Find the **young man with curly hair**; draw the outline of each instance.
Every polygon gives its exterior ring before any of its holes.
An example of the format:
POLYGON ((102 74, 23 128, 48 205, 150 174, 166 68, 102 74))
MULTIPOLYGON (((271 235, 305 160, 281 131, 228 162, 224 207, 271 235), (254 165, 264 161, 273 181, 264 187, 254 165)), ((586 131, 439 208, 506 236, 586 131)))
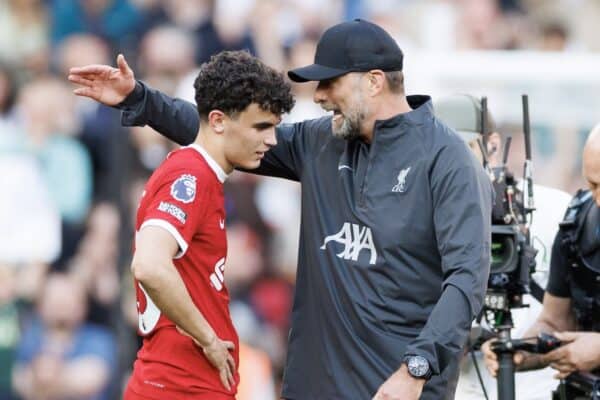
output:
MULTIPOLYGON (((202 124, 196 139, 191 145, 172 152, 153 174, 147 183, 137 213, 135 251, 131 267, 135 278, 140 332, 144 339, 134 365, 134 370, 124 395, 125 400, 148 399, 180 399, 233 400, 239 379, 236 369, 239 359, 239 341, 229 314, 229 295, 223 281, 227 253, 223 183, 235 167, 250 169, 258 167, 265 153, 276 144, 275 127, 280 121, 281 114, 290 110, 294 103, 289 87, 281 75, 246 52, 222 52, 201 66, 195 85, 197 108, 202 124)), ((119 69, 105 71, 109 74, 128 69, 124 57, 118 56, 119 69)))

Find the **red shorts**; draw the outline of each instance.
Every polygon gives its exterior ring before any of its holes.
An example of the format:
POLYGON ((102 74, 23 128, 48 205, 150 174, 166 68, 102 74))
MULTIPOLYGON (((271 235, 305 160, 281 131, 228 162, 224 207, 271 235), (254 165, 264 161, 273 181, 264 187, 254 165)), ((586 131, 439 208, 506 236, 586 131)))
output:
MULTIPOLYGON (((234 396, 225 395, 220 393, 207 393, 203 394, 185 394, 186 399, 199 400, 235 400, 234 396)), ((153 398, 149 397, 138 394, 131 389, 130 385, 127 385, 123 396, 123 400, 156 400, 153 398)))

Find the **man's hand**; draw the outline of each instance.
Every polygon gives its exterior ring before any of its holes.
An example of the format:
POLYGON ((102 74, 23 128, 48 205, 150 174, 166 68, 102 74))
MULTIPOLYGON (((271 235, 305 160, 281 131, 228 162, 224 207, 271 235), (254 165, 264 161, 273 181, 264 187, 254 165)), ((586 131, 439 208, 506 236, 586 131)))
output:
POLYGON ((563 332, 554 334, 557 338, 563 342, 562 346, 544 355, 544 360, 548 362, 550 366, 558 371, 554 378, 563 379, 571 373, 577 371, 590 371, 600 366, 600 333, 594 332, 563 332))
POLYGON ((382 384, 372 400, 418 400, 420 397, 426 381, 425 379, 419 379, 415 378, 409 374, 406 364, 402 364, 401 368, 393 374, 382 384))
POLYGON ((82 67, 75 67, 70 69, 68 77, 69 81, 82 86, 74 90, 74 94, 81 96, 87 97, 107 105, 112 106, 119 104, 135 89, 135 80, 134 73, 128 65, 123 55, 119 54, 117 58, 118 69, 107 65, 90 65, 82 67))
POLYGON ((194 342, 194 343, 202 349, 204 354, 211 364, 218 370, 221 381, 227 390, 231 390, 231 389, 235 383, 234 374, 236 368, 234 359, 230 352, 235 349, 234 343, 230 341, 224 341, 220 339, 215 335, 208 345, 203 345, 185 331, 178 327, 176 327, 177 329, 182 335, 190 337, 194 342))
MULTIPOLYGON (((488 371, 493 377, 497 376, 499 365, 497 355, 492 349, 492 343, 498 339, 490 339, 481 346, 481 350, 484 357, 485 364, 488 371)), ((513 357, 513 361, 517 369, 521 367, 527 357, 527 353, 520 351, 516 351, 513 357)))

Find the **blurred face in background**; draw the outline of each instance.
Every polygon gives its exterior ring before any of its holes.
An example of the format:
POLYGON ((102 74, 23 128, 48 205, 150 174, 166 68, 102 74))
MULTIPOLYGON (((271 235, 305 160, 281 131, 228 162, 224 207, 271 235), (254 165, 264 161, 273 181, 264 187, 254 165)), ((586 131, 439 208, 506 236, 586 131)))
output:
POLYGON ((22 121, 31 140, 41 145, 47 137, 53 134, 72 134, 76 132, 78 125, 74 110, 74 104, 75 98, 64 82, 56 78, 50 77, 43 77, 32 81, 22 88, 19 98, 18 105, 22 117, 22 121))
POLYGON ((67 37, 64 41, 60 43, 58 50, 59 64, 63 76, 68 75, 69 68, 95 64, 111 64, 110 51, 106 43, 97 36, 84 34, 78 34, 67 37))
POLYGON ((87 309, 87 299, 85 288, 76 280, 64 274, 50 274, 38 300, 38 311, 46 326, 54 330, 67 331, 71 331, 78 327, 84 319, 87 309))

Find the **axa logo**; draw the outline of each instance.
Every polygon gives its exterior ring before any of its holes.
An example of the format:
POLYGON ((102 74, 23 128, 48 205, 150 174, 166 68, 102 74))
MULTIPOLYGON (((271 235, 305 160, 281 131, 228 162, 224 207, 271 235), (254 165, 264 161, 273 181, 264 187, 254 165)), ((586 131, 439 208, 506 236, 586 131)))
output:
POLYGON ((377 257, 377 252, 374 243, 371 228, 347 222, 343 226, 340 231, 335 234, 326 237, 320 249, 325 250, 328 243, 332 241, 344 245, 344 249, 339 253, 335 254, 340 258, 347 260, 357 261, 361 251, 365 250, 370 253, 370 257, 369 264, 375 264, 377 257))
POLYGON ((393 186, 392 191, 393 192, 400 193, 404 193, 406 190, 406 180, 407 176, 410 171, 411 167, 407 167, 409 168, 403 169, 401 170, 397 178, 398 182, 397 184, 393 186))

